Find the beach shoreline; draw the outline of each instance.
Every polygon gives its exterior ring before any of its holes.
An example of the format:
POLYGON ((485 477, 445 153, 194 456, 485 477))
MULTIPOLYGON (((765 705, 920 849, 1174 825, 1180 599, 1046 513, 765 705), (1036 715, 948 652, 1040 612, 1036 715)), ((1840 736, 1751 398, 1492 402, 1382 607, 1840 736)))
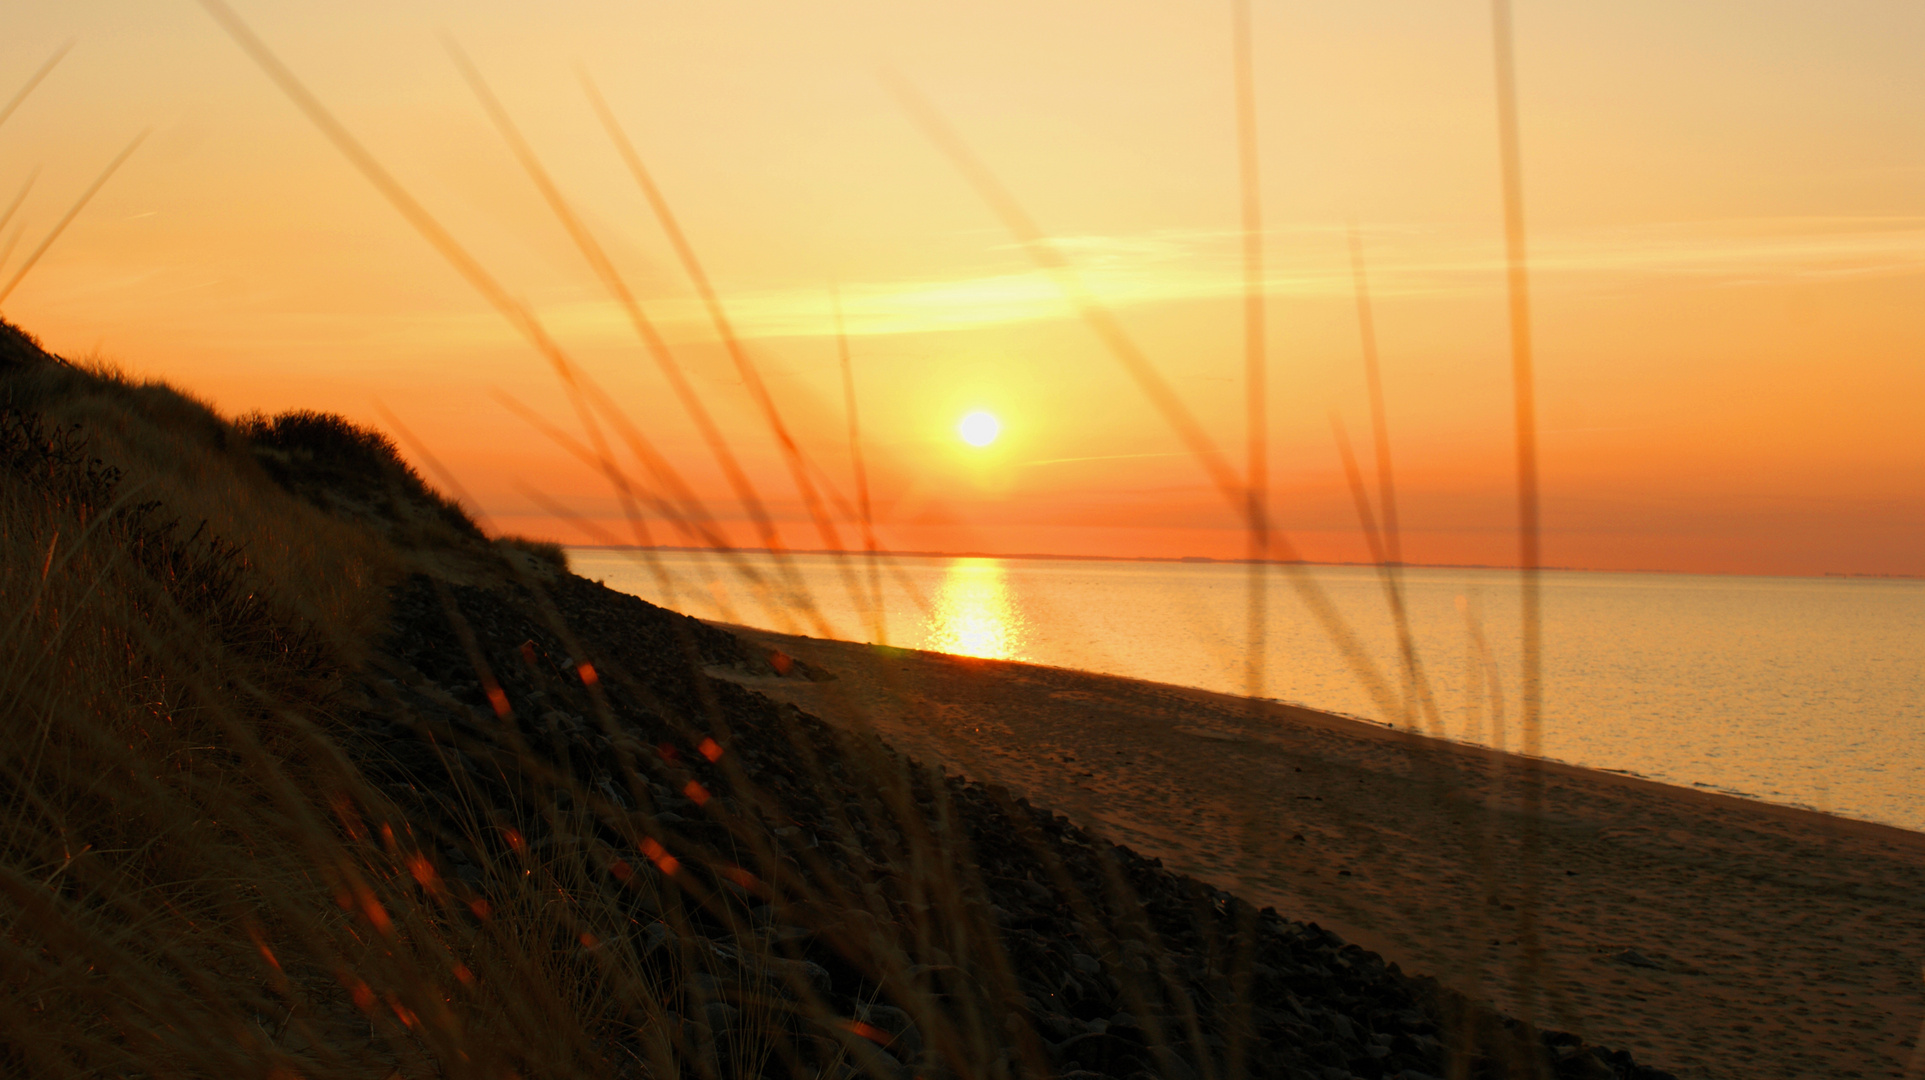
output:
POLYGON ((1304 708, 1107 675, 726 627, 760 648, 787 653, 827 679, 711 672, 839 724, 870 727, 905 753, 1008 788, 1150 856, 1292 918, 1315 921, 1415 972, 1431 974, 1504 1010, 1663 1062, 1683 1076, 1905 1076, 1915 1067, 1925 991, 1925 833, 1448 741, 1304 708))

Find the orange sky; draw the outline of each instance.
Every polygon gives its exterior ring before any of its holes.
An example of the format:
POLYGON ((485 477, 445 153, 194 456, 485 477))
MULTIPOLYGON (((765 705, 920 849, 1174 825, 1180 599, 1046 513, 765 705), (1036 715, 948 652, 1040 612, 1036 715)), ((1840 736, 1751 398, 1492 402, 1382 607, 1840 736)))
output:
MULTIPOLYGON (((843 297, 880 534, 896 548, 1131 555, 1240 555, 1239 520, 1133 383, 883 87, 885 67, 918 86, 1040 222, 1234 461, 1244 439, 1237 177, 1229 5, 1116 3, 331 3, 248 2, 237 9, 362 142, 604 386, 742 542, 754 535, 668 385, 477 106, 437 35, 467 49, 668 340, 793 544, 820 547, 778 450, 574 76, 591 72, 673 203, 804 451, 845 499, 852 491, 829 290, 843 297), (979 407, 1002 417, 1005 437, 980 451, 954 437, 956 418, 979 407)), ((1521 3, 1516 18, 1524 176, 1535 306, 1547 562, 1560 565, 1776 573, 1925 573, 1925 81, 1925 5, 1898 3, 1521 3)), ((325 408, 378 424, 383 406, 409 425, 498 526, 574 541, 592 537, 544 508, 534 491, 624 540, 632 536, 606 483, 498 403, 503 394, 580 433, 548 366, 332 147, 197 5, 22 0, 0 42, 0 102, 69 39, 76 47, 0 130, 0 210, 40 167, 23 209, 0 232, 0 286, 128 138, 153 134, 0 309, 66 355, 93 353, 194 390, 229 411, 325 408)), ((1332 436, 1333 412, 1367 454, 1370 433, 1345 233, 1356 220, 1370 265, 1408 559, 1508 564, 1516 555, 1511 410, 1489 9, 1483 5, 1379 1, 1254 6, 1268 304, 1275 517, 1309 557, 1356 560, 1364 551, 1332 436)))

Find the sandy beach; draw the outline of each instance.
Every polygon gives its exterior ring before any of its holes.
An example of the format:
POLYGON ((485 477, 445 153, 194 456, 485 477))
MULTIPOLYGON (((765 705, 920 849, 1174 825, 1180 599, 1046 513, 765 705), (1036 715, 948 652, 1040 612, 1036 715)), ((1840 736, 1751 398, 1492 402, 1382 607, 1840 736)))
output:
POLYGON ((1294 918, 1315 921, 1403 966, 1491 999, 1500 1009, 1616 1046, 1685 1077, 1925 1076, 1925 1057, 1916 1052, 1925 1008, 1925 834, 1553 763, 1539 763, 1292 707, 1116 677, 730 628, 836 676, 827 682, 713 672, 840 724, 869 725, 904 752, 1010 788, 1167 864, 1294 918), (1542 796, 1542 814, 1525 814, 1534 771, 1542 796))

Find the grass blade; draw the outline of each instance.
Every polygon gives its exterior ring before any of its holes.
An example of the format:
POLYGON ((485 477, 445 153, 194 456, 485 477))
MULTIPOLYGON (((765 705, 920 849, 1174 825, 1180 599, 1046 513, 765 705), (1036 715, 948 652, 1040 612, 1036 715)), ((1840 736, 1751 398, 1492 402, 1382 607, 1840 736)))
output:
POLYGON ((75 45, 71 40, 58 48, 51 58, 38 70, 29 79, 4 108, 0 108, 0 126, 4 124, 60 62, 75 45))
POLYGON ((1519 963, 1519 1003, 1525 1019, 1535 1021, 1536 991, 1544 955, 1535 920, 1539 884, 1536 870, 1541 856, 1542 836, 1536 825, 1543 812, 1543 780, 1539 763, 1541 751, 1541 700, 1540 511, 1535 408, 1535 379, 1531 329, 1512 19, 1509 0, 1493 0, 1493 32, 1504 215, 1509 331, 1512 361, 1518 504, 1518 531, 1522 629, 1519 702, 1522 760, 1522 798, 1525 820, 1521 855, 1523 896, 1517 906, 1522 947, 1519 963))
POLYGON ((4 212, 0 214, 0 229, 6 225, 24 202, 39 174, 41 168, 36 166, 25 181, 20 191, 4 212))
POLYGON ((1242 227, 1247 473, 1248 569, 1246 695, 1258 699, 1263 694, 1267 606, 1266 557, 1270 546, 1268 517, 1266 292, 1265 288, 1260 184, 1249 0, 1236 0, 1234 7, 1235 86, 1242 227))
POLYGON ((860 437, 857 402, 851 356, 838 292, 831 291, 844 393, 850 451, 869 577, 869 586, 873 611, 875 643, 887 645, 886 624, 871 501, 860 437))
POLYGON ((115 173, 143 142, 149 133, 144 131, 132 140, 106 167, 28 257, 13 277, 0 291, 0 305, 5 301, 72 222, 115 173))

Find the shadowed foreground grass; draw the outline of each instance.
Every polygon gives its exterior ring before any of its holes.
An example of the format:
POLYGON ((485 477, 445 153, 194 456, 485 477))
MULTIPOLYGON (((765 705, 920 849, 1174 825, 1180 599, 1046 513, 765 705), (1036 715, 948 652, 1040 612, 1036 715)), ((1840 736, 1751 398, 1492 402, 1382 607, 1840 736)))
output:
POLYGON ((1335 938, 1176 874, 1027 803, 896 754, 872 735, 822 722, 702 673, 717 666, 802 679, 812 671, 712 628, 573 577, 553 544, 486 536, 458 506, 432 491, 381 436, 316 413, 228 420, 178 391, 47 356, 29 336, 0 323, 0 799, 0 1063, 11 1076, 451 1076, 1113 1077, 1660 1076, 1567 1036, 1538 1033, 1335 938))

